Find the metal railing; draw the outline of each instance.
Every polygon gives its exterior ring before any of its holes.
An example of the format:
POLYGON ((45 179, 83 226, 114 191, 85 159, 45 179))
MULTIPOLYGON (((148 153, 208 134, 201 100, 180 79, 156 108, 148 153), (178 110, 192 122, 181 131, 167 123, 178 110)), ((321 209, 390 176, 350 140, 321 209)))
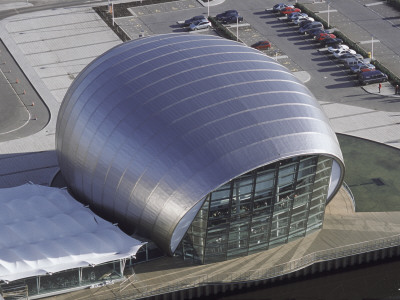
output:
MULTIPOLYGON (((197 287, 202 286, 218 284, 239 283, 269 279, 294 272, 319 262, 327 261, 364 253, 392 247, 400 245, 400 235, 393 236, 365 242, 315 252, 307 255, 301 258, 268 268, 263 268, 240 272, 225 272, 211 275, 207 274, 202 274, 191 277, 179 278, 165 278, 170 284, 160 288, 160 283, 139 287, 140 281, 135 281, 135 286, 138 292, 125 297, 132 299, 142 298, 150 296, 159 295, 197 287)), ((123 298, 120 294, 119 299, 123 298)))
POLYGON ((354 211, 356 211, 356 205, 354 196, 351 190, 347 184, 343 181, 343 184, 342 184, 346 191, 350 197, 352 201, 353 205, 354 211))

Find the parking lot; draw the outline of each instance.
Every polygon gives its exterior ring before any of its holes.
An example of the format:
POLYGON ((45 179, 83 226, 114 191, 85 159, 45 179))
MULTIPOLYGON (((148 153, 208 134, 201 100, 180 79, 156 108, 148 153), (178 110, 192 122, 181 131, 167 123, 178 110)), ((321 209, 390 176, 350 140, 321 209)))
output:
MULTIPOLYGON (((372 109, 383 109, 382 104, 385 104, 384 110, 397 112, 400 108, 398 101, 388 101, 383 103, 381 97, 369 93, 360 87, 356 76, 351 74, 339 63, 319 47, 315 41, 298 33, 298 27, 291 24, 281 16, 265 9, 273 5, 257 5, 240 10, 243 4, 236 1, 225 1, 223 4, 210 8, 210 15, 214 16, 228 9, 237 8, 239 12, 244 18, 237 28, 236 24, 228 25, 230 31, 246 44, 250 45, 260 40, 269 40, 272 45, 271 49, 265 50, 265 54, 274 58, 293 72, 308 72, 310 80, 306 84, 320 101, 350 104, 372 109)), ((207 16, 207 7, 203 7, 195 0, 185 0, 180 2, 180 7, 171 3, 164 5, 150 5, 145 8, 141 7, 131 8, 132 17, 126 17, 115 21, 128 32, 132 39, 148 35, 175 32, 187 32, 187 30, 180 27, 176 22, 201 14, 207 16)), ((218 34, 213 30, 198 30, 191 34, 218 34)))

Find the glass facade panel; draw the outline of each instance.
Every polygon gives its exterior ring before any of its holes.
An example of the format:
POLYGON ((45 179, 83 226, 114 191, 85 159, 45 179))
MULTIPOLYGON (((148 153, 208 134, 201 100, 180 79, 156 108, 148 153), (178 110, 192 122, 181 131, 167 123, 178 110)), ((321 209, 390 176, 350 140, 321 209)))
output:
POLYGON ((329 186, 332 164, 332 159, 327 157, 315 155, 290 158, 255 170, 236 178, 209 194, 206 199, 202 208, 189 228, 177 251, 181 255, 186 259, 192 259, 197 262, 206 263, 221 261, 262 251, 301 237, 322 227, 326 200, 329 186))

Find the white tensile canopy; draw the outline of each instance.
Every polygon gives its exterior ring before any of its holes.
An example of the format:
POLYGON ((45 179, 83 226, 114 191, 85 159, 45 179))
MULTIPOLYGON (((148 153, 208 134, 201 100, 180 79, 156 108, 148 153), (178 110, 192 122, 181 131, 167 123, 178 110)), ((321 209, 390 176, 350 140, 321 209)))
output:
POLYGON ((128 236, 117 227, 99 217, 72 197, 65 189, 54 188, 31 184, 26 184, 19 187, 0 189, 0 281, 11 281, 23 278, 54 273, 59 271, 103 263, 133 256, 144 243, 128 236))

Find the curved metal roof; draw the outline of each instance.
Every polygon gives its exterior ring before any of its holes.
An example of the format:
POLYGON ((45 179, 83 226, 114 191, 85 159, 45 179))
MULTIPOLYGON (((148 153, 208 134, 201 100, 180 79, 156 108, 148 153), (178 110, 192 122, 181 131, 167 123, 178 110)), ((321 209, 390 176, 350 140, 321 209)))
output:
POLYGON ((285 67, 258 51, 236 42, 213 36, 181 34, 167 34, 138 39, 116 46, 98 58, 83 70, 70 87, 61 106, 58 118, 56 136, 58 156, 61 170, 70 187, 79 197, 123 222, 131 224, 141 234, 149 237, 166 251, 174 252, 171 239, 178 223, 188 223, 179 221, 210 192, 231 179, 260 166, 292 156, 320 153, 335 157, 343 171, 342 156, 336 136, 315 98, 285 67))

